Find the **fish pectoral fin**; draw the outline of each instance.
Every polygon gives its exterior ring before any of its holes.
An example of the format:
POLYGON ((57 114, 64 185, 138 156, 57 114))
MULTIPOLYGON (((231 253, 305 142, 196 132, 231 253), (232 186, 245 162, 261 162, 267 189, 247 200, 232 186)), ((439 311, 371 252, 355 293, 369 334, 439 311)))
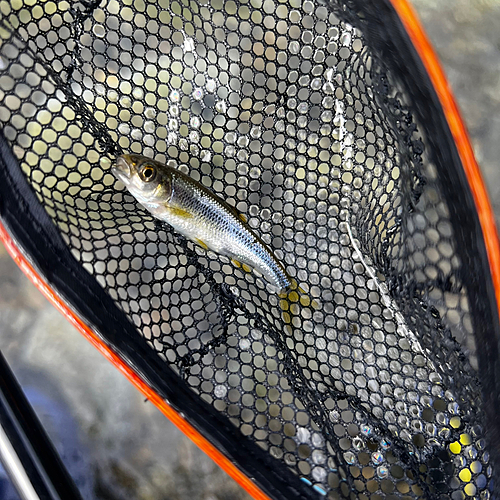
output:
POLYGON ((208 245, 200 239, 196 238, 195 239, 198 245, 202 247, 204 249, 208 251, 209 249, 208 245))
POLYGON ((165 205, 165 207, 170 213, 179 217, 186 218, 186 219, 191 218, 193 218, 193 214, 190 212, 185 210, 178 207, 174 207, 167 205, 165 205))

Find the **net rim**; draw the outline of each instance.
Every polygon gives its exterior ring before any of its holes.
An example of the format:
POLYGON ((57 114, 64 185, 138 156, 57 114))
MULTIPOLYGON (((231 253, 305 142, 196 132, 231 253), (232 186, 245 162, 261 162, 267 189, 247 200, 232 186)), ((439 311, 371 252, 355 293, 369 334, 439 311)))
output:
POLYGON ((415 10, 408 0, 388 0, 396 12, 403 25, 427 72, 436 93, 452 135, 472 194, 479 219, 485 244, 496 297, 497 313, 500 320, 500 241, 491 204, 482 175, 474 154, 469 135, 457 104, 439 59, 421 23, 415 10))

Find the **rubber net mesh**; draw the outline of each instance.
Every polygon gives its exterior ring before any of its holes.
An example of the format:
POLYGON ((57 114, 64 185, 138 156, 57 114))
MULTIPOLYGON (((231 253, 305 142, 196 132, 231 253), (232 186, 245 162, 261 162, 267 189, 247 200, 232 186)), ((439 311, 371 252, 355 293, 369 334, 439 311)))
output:
POLYGON ((0 1, 0 122, 26 177, 78 261, 112 297, 152 348, 196 394, 223 414, 242 432, 327 498, 489 498, 491 467, 482 428, 468 295, 459 275, 463 264, 457 256, 453 225, 441 192, 438 172, 426 152, 425 129, 416 123, 404 91, 365 42, 363 34, 342 19, 342 5, 299 0, 279 1, 106 0, 93 4, 27 0, 0 1), (170 163, 204 184, 247 216, 249 226, 264 240, 314 302, 310 305, 291 301, 285 313, 261 276, 237 268, 227 259, 202 249, 153 219, 110 173, 110 166, 120 152, 135 152, 170 163))

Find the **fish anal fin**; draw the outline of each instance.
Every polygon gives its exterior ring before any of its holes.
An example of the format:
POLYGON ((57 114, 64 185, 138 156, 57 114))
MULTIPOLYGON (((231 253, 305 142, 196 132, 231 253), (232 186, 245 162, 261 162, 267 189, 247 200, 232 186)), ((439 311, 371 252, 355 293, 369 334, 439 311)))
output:
POLYGON ((242 263, 235 259, 231 259, 231 261, 236 267, 240 268, 244 271, 248 273, 250 273, 252 272, 252 268, 247 265, 242 263))
POLYGON ((244 271, 248 273, 251 273, 252 272, 252 268, 249 266, 245 264, 242 264, 241 266, 244 271))

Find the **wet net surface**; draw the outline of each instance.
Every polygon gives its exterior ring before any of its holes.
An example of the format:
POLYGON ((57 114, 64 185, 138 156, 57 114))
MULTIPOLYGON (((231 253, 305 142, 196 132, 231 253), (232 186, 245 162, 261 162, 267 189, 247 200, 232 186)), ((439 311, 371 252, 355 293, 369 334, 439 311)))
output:
POLYGON ((338 3, 292 2, 105 1, 97 4, 18 1, 0 2, 0 123, 24 174, 75 257, 126 314, 155 354, 177 373, 180 381, 224 416, 244 435, 299 477, 320 495, 330 498, 489 498, 492 474, 481 414, 470 300, 463 278, 465 267, 457 252, 456 227, 443 195, 439 173, 428 152, 424 126, 417 125, 400 82, 385 67, 338 3), (120 152, 140 153, 168 163, 192 176, 239 210, 313 301, 290 300, 284 311, 263 278, 235 267, 228 259, 202 249, 153 219, 110 173, 110 166, 120 152))

